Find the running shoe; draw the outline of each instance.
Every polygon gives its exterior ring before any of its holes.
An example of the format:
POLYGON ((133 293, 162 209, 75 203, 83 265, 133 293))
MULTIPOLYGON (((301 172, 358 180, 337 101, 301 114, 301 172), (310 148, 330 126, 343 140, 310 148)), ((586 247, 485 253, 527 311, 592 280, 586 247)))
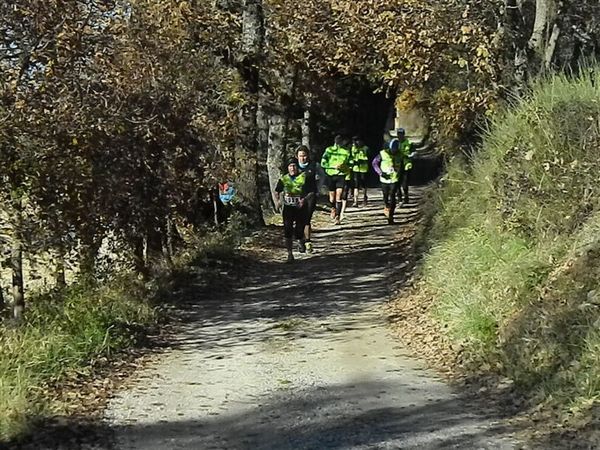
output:
POLYGON ((307 247, 306 249, 306 245, 304 241, 299 241, 298 246, 298 251, 301 253, 306 253, 307 247))

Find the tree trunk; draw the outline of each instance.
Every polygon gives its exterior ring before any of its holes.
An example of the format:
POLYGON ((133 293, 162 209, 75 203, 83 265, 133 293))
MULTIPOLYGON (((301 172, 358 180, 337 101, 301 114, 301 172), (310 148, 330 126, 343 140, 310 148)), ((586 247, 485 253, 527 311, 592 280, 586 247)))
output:
POLYGON ((514 91, 515 94, 520 94, 523 90, 528 80, 527 76, 528 72, 528 60, 527 55, 525 50, 519 48, 515 50, 514 61, 514 77, 516 88, 514 91))
POLYGON ((16 321, 19 322, 23 319, 23 315, 25 311, 25 289, 23 279, 23 245, 21 241, 21 237, 19 232, 15 229, 15 238, 14 236, 11 252, 10 264, 12 271, 12 285, 13 307, 13 316, 16 321))
POLYGON ((166 251, 165 257, 167 262, 169 266, 173 266, 174 244, 173 242, 174 238, 174 227, 173 222, 170 216, 171 215, 167 215, 166 220, 166 238, 164 250, 166 251))
POLYGON ((25 308, 24 284, 23 273, 23 256, 22 245, 20 241, 16 240, 13 245, 11 260, 12 276, 13 311, 13 317, 18 321, 22 320, 25 308))
POLYGON ((558 24, 554 24, 552 32, 549 39, 545 50, 544 59, 544 66, 547 71, 551 68, 555 52, 557 42, 559 38, 560 34, 560 28, 558 24))
MULTIPOLYGON (((2 273, 3 267, 1 259, 0 261, 0 321, 3 317, 4 318, 7 305, 5 296, 4 295, 4 281, 2 278, 2 273)), ((4 254, 4 248, 0 247, 0 252, 1 250, 4 254)))
POLYGON ((213 209, 213 219, 215 227, 218 227, 220 223, 219 218, 219 214, 218 197, 219 193, 217 188, 213 188, 210 192, 210 199, 212 203, 213 209))
POLYGON ((259 73, 260 61, 264 39, 264 30, 262 0, 245 0, 243 4, 242 31, 242 46, 237 62, 237 68, 244 85, 243 92, 245 99, 239 114, 238 138, 235 153, 235 159, 238 176, 237 183, 242 212, 255 224, 260 224, 264 223, 260 206, 260 201, 258 185, 258 160, 257 155, 258 143, 257 118, 259 83, 259 73))
POLYGON ((528 47, 533 53, 531 56, 530 67, 531 75, 535 75, 540 71, 550 66, 552 58, 554 54, 554 50, 559 34, 560 30, 554 22, 557 16, 557 5, 556 0, 536 0, 535 18, 531 35, 528 42, 528 47))
POLYGON ((302 129, 302 144, 311 149, 311 117, 310 104, 309 102, 304 111, 301 129, 302 129))
POLYGON ((142 240, 142 262, 144 267, 147 267, 149 263, 150 241, 149 233, 145 232, 143 237, 142 240))
POLYGON ((134 270, 145 278, 148 274, 148 270, 145 258, 146 249, 148 245, 148 237, 147 233, 144 233, 143 236, 133 239, 133 258, 134 270))
POLYGON ((284 161, 283 161, 285 153, 285 137, 286 119, 279 114, 277 114, 270 117, 270 122, 268 140, 268 147, 267 166, 269 178, 270 191, 274 202, 274 196, 275 188, 282 172, 284 161))
POLYGON ((84 278, 91 278, 95 275, 96 259, 100 245, 94 237, 95 236, 88 235, 82 237, 82 241, 80 253, 80 261, 79 265, 80 269, 80 276, 84 278))
POLYGON ((296 102, 296 89, 298 82, 300 71, 296 65, 291 73, 286 73, 284 78, 279 82, 284 86, 288 88, 286 93, 283 97, 280 102, 284 107, 284 118, 285 120, 283 134, 283 144, 282 144, 284 156, 295 156, 291 154, 286 155, 288 148, 290 133, 290 123, 292 123, 292 109, 296 102))
POLYGON ((269 120, 267 112, 266 95, 260 95, 259 100, 257 116, 258 136, 258 145, 257 149, 258 165, 258 184, 261 206, 264 211, 272 210, 273 206, 269 180, 269 172, 267 167, 269 134, 269 120))
POLYGON ((535 13, 535 19, 532 32, 528 44, 529 48, 533 50, 541 59, 543 56, 549 28, 549 23, 552 18, 552 7, 553 0, 536 0, 535 13))
POLYGON ((22 228, 22 204, 20 198, 13 198, 14 222, 13 236, 11 252, 12 285, 13 307, 13 317, 18 322, 22 320, 25 308, 24 284, 23 269, 23 257, 22 228))
POLYGON ((499 26, 499 35, 505 51, 506 65, 513 68, 512 70, 507 70, 503 72, 505 76, 503 83, 510 87, 511 94, 518 96, 527 83, 528 65, 527 48, 529 36, 526 34, 527 22, 521 0, 504 0, 504 13, 502 18, 502 22, 499 26))
POLYGON ((293 155, 287 153, 292 107, 295 102, 295 94, 299 75, 299 71, 296 66, 293 71, 287 71, 283 73, 279 73, 278 82, 281 86, 286 88, 283 96, 277 100, 277 104, 283 106, 282 112, 277 112, 272 114, 269 120, 267 166, 271 196, 274 200, 274 193, 275 187, 283 171, 285 171, 284 163, 286 158, 293 155))
MULTIPOLYGON (((0 277, 0 320, 4 317, 4 313, 6 308, 6 304, 4 296, 2 280, 0 277)), ((0 272, 1 270, 1 265, 0 267, 0 272)))
POLYGON ((55 284, 58 289, 63 289, 66 285, 65 266, 65 262, 64 253, 62 249, 58 251, 56 260, 55 275, 55 284))

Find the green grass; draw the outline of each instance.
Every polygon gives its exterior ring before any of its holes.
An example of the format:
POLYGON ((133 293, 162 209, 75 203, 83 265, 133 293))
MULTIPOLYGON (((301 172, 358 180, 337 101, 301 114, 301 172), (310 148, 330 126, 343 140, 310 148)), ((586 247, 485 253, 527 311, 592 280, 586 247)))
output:
MULTIPOLYGON (((229 225, 220 231, 191 232, 185 237, 185 245, 173 259, 173 264, 155 264, 150 280, 142 280, 132 273, 114 277, 104 285, 98 287, 88 283, 75 284, 60 292, 30 296, 24 323, 17 326, 0 325, 0 442, 14 439, 26 432, 32 421, 59 412, 62 405, 56 404, 45 389, 77 372, 88 373, 98 360, 118 356, 119 352, 136 345, 144 339, 149 328, 158 324, 163 318, 159 307, 161 302, 173 300, 172 293, 177 283, 185 283, 190 272, 189 266, 211 267, 220 261, 227 261, 234 256, 236 247, 241 241, 244 229, 239 220, 232 218, 229 225)), ((210 279, 210 269, 201 274, 210 279)))
POLYGON ((434 248, 427 260, 424 272, 430 288, 437 294, 438 304, 436 309, 439 319, 450 324, 450 331, 455 338, 476 347, 480 350, 491 349, 496 340, 497 329, 507 321, 514 310, 523 302, 523 298, 537 279, 537 274, 542 268, 538 260, 522 239, 513 238, 484 224, 481 229, 470 227, 460 228, 444 241, 444 245, 434 248))
POLYGON ((554 76, 537 82, 524 98, 507 108, 486 130, 480 152, 469 162, 453 161, 444 180, 444 185, 435 202, 438 213, 431 228, 423 273, 427 288, 436 295, 435 318, 443 324, 452 338, 462 343, 475 361, 493 360, 503 375, 511 376, 523 390, 543 402, 559 402, 565 410, 582 412, 593 407, 600 397, 600 301, 596 300, 595 291, 600 292, 600 148, 600 72, 596 68, 579 77, 554 76))
POLYGON ((95 287, 83 284, 73 286, 59 294, 47 294, 33 298, 27 311, 25 323, 17 327, 0 327, 0 439, 7 440, 25 431, 31 419, 37 416, 51 413, 54 407, 43 389, 46 385, 59 381, 75 371, 93 365, 96 358, 111 355, 135 343, 140 336, 139 330, 155 322, 156 315, 145 299, 149 294, 140 284, 128 277, 112 283, 110 287, 95 287))

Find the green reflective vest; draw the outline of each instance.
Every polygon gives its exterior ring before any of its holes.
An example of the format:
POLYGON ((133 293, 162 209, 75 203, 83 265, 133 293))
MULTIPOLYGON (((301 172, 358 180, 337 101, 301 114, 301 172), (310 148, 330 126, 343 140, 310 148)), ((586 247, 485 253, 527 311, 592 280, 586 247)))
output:
POLYGON ((368 156, 368 147, 366 146, 359 147, 353 146, 351 150, 353 162, 354 162, 353 169, 352 167, 353 172, 366 173, 368 172, 369 161, 368 156))
POLYGON ((303 192, 304 185, 306 181, 306 176, 305 172, 300 173, 300 174, 293 178, 288 174, 282 176, 281 179, 283 186, 283 190, 285 194, 292 196, 302 196, 303 192))
POLYGON ((325 172, 329 176, 334 176, 341 175, 348 176, 351 171, 351 152, 346 148, 336 145, 334 145, 327 148, 326 149, 321 160, 321 165, 325 172))
POLYGON ((404 170, 411 170, 413 165, 411 160, 409 157, 410 152, 411 154, 412 149, 412 145, 409 140, 405 138, 401 143, 400 141, 399 148, 400 154, 402 155, 404 167, 404 170))
POLYGON ((402 165, 403 157, 400 151, 393 155, 389 151, 384 149, 380 153, 381 158, 380 167, 381 171, 385 174, 390 176, 386 178, 382 176, 380 178, 380 182, 390 184, 399 182, 399 173, 401 169, 402 165))

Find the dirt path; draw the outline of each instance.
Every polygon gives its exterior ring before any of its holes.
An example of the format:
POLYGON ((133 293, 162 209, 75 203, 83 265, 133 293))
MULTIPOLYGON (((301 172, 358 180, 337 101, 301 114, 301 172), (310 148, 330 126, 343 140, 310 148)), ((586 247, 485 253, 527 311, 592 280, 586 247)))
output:
POLYGON ((351 209, 343 226, 320 229, 315 238, 316 253, 289 265, 276 261, 254 261, 243 284, 227 292, 192 291, 187 320, 172 349, 139 375, 131 388, 120 393, 109 405, 105 418, 116 433, 116 449, 290 449, 517 448, 517 444, 490 414, 486 414, 459 396, 419 362, 411 359, 389 332, 383 310, 390 277, 402 264, 402 242, 397 239, 398 231, 419 212, 415 206, 401 210, 397 226, 385 226, 380 197, 373 191, 374 202, 367 208, 351 209))

